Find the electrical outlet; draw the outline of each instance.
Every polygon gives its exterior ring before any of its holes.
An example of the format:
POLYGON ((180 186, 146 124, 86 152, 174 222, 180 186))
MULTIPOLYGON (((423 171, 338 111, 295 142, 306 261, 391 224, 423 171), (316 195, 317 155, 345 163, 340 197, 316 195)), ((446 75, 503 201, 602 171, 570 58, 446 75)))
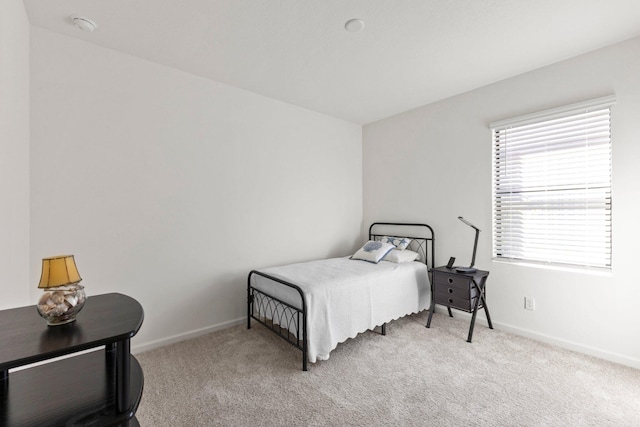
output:
POLYGON ((525 297, 525 306, 524 308, 528 310, 535 310, 535 298, 527 297, 525 297))

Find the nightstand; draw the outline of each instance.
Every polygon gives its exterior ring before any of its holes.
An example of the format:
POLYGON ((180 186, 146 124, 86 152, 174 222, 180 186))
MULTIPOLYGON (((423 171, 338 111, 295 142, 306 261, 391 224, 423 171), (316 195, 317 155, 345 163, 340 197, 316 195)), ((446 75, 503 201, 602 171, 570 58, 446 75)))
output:
POLYGON ((477 270, 473 273, 457 272, 455 268, 449 268, 443 266, 432 269, 432 297, 429 316, 426 327, 429 328, 434 310, 436 304, 446 305, 450 317, 453 317, 451 310, 453 308, 470 313, 472 313, 472 317, 469 330, 467 342, 471 343, 477 312, 479 308, 484 308, 490 330, 493 328, 485 297, 485 284, 490 271, 477 270))

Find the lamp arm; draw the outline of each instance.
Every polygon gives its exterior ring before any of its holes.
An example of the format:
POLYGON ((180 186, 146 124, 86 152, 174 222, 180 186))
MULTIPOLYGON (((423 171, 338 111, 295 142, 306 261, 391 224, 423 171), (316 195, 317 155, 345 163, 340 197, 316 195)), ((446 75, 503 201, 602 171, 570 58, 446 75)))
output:
POLYGON ((475 238, 473 251, 471 263, 469 267, 470 268, 472 268, 474 266, 477 248, 479 234, 480 230, 474 227, 476 231, 475 232, 475 238))
POLYGON ((473 228, 478 231, 481 231, 477 227, 469 222, 461 216, 459 216, 458 219, 467 225, 473 228))
POLYGON ((476 254, 478 241, 479 233, 481 230, 466 220, 461 216, 459 216, 458 219, 475 230, 475 238, 472 257, 471 263, 469 269, 472 269, 474 265, 475 261, 476 254))

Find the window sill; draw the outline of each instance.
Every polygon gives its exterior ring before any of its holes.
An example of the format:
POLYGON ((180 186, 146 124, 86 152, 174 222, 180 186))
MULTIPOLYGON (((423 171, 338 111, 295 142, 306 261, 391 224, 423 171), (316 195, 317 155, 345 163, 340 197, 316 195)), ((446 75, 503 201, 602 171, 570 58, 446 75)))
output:
POLYGON ((611 269, 598 268, 594 267, 568 266, 545 263, 539 263, 531 261, 515 260, 511 260, 500 258, 493 258, 492 261, 496 263, 513 265, 559 271, 584 274, 603 277, 612 277, 613 273, 611 269))

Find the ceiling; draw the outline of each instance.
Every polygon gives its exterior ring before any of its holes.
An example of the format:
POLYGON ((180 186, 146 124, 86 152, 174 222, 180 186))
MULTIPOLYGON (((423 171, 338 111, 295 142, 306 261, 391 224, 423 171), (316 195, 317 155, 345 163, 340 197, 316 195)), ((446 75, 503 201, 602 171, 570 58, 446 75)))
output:
POLYGON ((640 0, 187 0, 23 0, 31 24, 269 97, 360 124, 368 123, 630 38, 640 36, 640 0), (70 19, 71 14, 85 15, 97 23, 98 28, 89 34, 74 27, 70 19), (359 33, 346 32, 343 25, 351 18, 363 19, 366 27, 359 33))

